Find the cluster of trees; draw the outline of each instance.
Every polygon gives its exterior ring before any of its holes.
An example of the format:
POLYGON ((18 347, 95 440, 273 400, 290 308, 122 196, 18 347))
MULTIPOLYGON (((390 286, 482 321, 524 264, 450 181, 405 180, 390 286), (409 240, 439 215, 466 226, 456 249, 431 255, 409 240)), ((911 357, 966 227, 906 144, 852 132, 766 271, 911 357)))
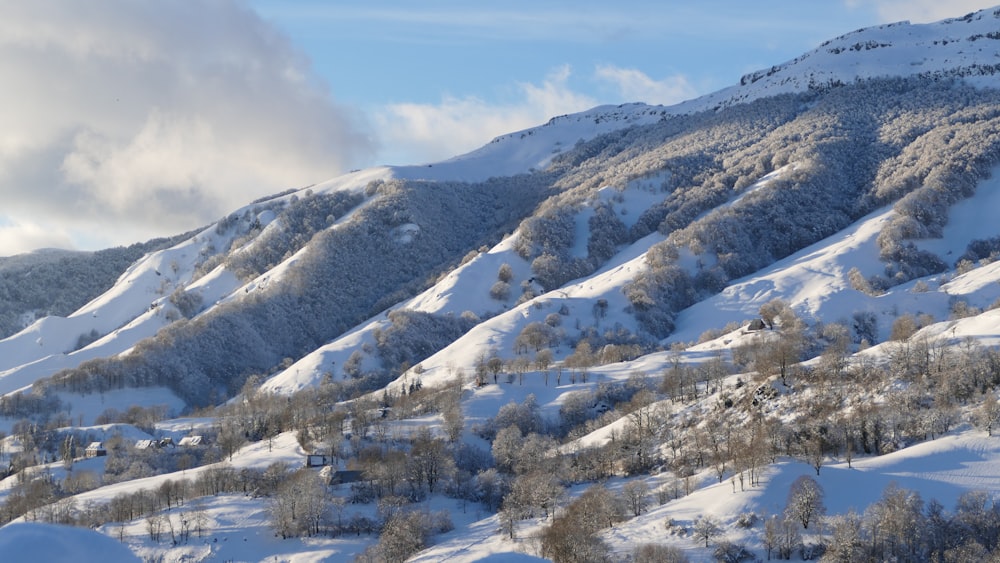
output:
POLYGON ((992 262, 1000 258, 1000 236, 984 239, 978 239, 971 241, 967 247, 966 252, 957 260, 956 264, 966 261, 972 263, 992 262))
POLYGON ((578 195, 548 202, 546 210, 523 221, 519 227, 514 249, 524 259, 530 262, 534 281, 547 291, 560 287, 570 280, 591 274, 599 267, 616 254, 620 246, 631 241, 629 230, 611 201, 598 202, 592 206, 592 213, 587 220, 586 257, 574 255, 572 251, 576 242, 577 224, 584 212, 584 207, 578 195))
POLYGON ((377 330, 374 335, 377 351, 384 369, 394 373, 401 373, 437 352, 456 340, 474 326, 476 319, 469 316, 437 315, 411 310, 398 309, 388 313, 389 327, 377 330))
POLYGON ((174 237, 92 252, 57 251, 51 250, 10 257, 0 257, 0 338, 5 338, 25 328, 24 320, 39 318, 49 315, 67 316, 112 287, 126 269, 147 253, 170 247, 187 238, 191 234, 183 234, 174 237))
POLYGON ((882 258, 887 264, 885 277, 876 278, 872 283, 877 286, 891 285, 944 270, 947 266, 940 258, 918 250, 909 240, 941 236, 951 205, 974 194, 978 182, 987 176, 1000 157, 1000 134, 996 131, 1000 117, 996 110, 996 93, 992 91, 977 91, 964 88, 950 88, 948 93, 933 88, 928 94, 941 100, 940 104, 949 111, 941 114, 914 112, 906 126, 895 125, 901 150, 880 167, 876 180, 876 190, 869 195, 871 201, 883 204, 898 198, 894 206, 897 216, 883 230, 878 239, 882 258))
MULTIPOLYGON (((249 208, 240 220, 247 232, 243 237, 234 241, 233 246, 237 251, 227 254, 225 265, 242 279, 249 280, 263 274, 306 245, 315 234, 331 226, 337 220, 362 203, 365 198, 362 194, 350 191, 316 194, 308 189, 303 196, 292 195, 284 206, 274 201, 249 208), (257 220, 257 216, 266 209, 277 213, 274 222, 265 228, 257 220)), ((228 228, 227 223, 221 220, 217 227, 224 230, 228 228)), ((231 218, 229 223, 238 223, 231 218)))
MULTIPOLYGON (((251 484, 263 482, 263 471, 255 470, 237 471, 230 467, 215 467, 199 473, 196 478, 167 480, 154 489, 144 489, 116 495, 107 503, 78 504, 74 498, 66 496, 66 482, 60 483, 44 473, 14 488, 0 509, 0 517, 4 523, 19 517, 34 521, 83 526, 94 528, 111 523, 123 523, 142 518, 157 520, 157 531, 171 517, 160 514, 166 510, 175 510, 174 515, 183 523, 187 512, 201 513, 200 522, 207 522, 199 506, 189 506, 188 502, 198 498, 232 492, 247 493, 252 492, 251 484)), ((170 530, 173 536, 175 531, 171 521, 170 530)))
MULTIPOLYGON (((533 400, 506 406, 478 432, 492 441, 496 470, 513 477, 512 491, 520 481, 533 483, 529 490, 543 493, 541 497, 510 495, 504 499, 502 517, 510 531, 520 518, 548 513, 554 495, 548 493, 553 475, 561 476, 558 483, 605 478, 622 472, 637 474, 658 466, 669 468, 676 478, 656 495, 669 499, 693 490, 692 476, 710 467, 721 482, 728 478, 735 489, 755 486, 763 466, 781 456, 791 456, 812 463, 818 474, 826 461, 834 456, 849 461, 857 451, 876 455, 947 432, 966 419, 990 430, 1000 415, 988 398, 1000 381, 1000 360, 995 351, 966 343, 961 350, 920 340, 900 340, 887 365, 845 361, 852 335, 849 328, 830 323, 809 331, 780 301, 763 307, 761 314, 773 328, 762 333, 754 343, 734 353, 742 368, 757 373, 752 380, 724 386, 724 378, 738 369, 719 358, 693 368, 676 362, 664 372, 659 389, 652 388, 641 373, 620 386, 600 385, 595 391, 572 394, 561 407, 562 425, 555 426, 536 417, 533 400), (537 461, 531 452, 554 447, 553 439, 563 435, 573 438, 622 417, 628 422, 608 445, 574 453, 571 468, 554 459, 547 462, 546 481, 530 474, 537 461), (669 403, 655 402, 665 396, 682 404, 714 397, 713 407, 697 415, 677 415, 669 403), (819 353, 822 361, 807 370, 799 364, 799 359, 819 353), (791 425, 781 413, 799 413, 791 425), (876 395, 889 397, 883 404, 868 399, 876 395)), ((912 332, 899 331, 899 339, 912 332)))
POLYGON ((807 476, 793 482, 784 514, 765 519, 762 540, 769 558, 790 559, 797 554, 803 558, 824 561, 948 561, 992 560, 1000 541, 1000 509, 989 492, 973 491, 964 493, 957 499, 954 509, 949 513, 940 502, 933 500, 925 503, 919 492, 905 489, 893 483, 886 487, 879 498, 860 513, 854 511, 824 518, 821 488, 807 476), (804 545, 801 532, 814 523, 824 524, 822 533, 812 535, 819 543, 804 545))
MULTIPOLYGON (((84 447, 94 441, 103 440, 107 454, 103 474, 73 470, 70 477, 61 482, 42 479, 51 498, 58 499, 112 483, 164 474, 214 463, 229 457, 245 443, 272 439, 282 432, 305 429, 305 435, 327 441, 331 435, 342 436, 341 424, 347 415, 333 409, 337 391, 329 385, 298 393, 292 397, 280 397, 260 391, 260 376, 252 376, 244 387, 244 399, 203 413, 217 416, 218 423, 215 429, 204 429, 205 445, 193 448, 136 448, 135 444, 115 434, 108 438, 72 428, 74 422, 64 416, 51 416, 45 425, 25 419, 14 424, 12 436, 17 440, 19 450, 9 457, 10 471, 18 475, 19 487, 28 490, 40 486, 34 482, 45 475, 32 466, 59 460, 72 469, 74 460, 82 456, 84 447)), ((155 436, 155 423, 166 416, 166 408, 159 406, 143 407, 133 406, 123 412, 108 408, 97 419, 98 424, 130 424, 155 436)), ((26 503, 12 503, 5 514, 13 518, 23 514, 26 503)), ((27 497, 38 496, 26 492, 27 497)))
POLYGON ((430 512, 406 509, 393 511, 386 519, 379 534, 379 541, 368 548, 354 560, 360 563, 403 563, 411 556, 427 546, 432 535, 449 531, 454 527, 446 511, 430 512))
MULTIPOLYGON (((724 378, 737 369, 718 359, 694 368, 677 363, 664 372, 660 388, 654 391, 639 373, 612 398, 608 391, 575 394, 566 399, 562 408, 563 428, 555 429, 532 418, 532 402, 508 405, 487 427, 498 472, 512 476, 511 489, 500 507, 504 530, 513 536, 519 518, 552 516, 552 503, 560 503, 562 486, 571 482, 598 480, 617 474, 641 474, 655 467, 670 469, 675 478, 656 491, 620 495, 631 514, 641 512, 646 494, 654 494, 662 503, 693 490, 692 476, 711 468, 720 482, 729 479, 734 490, 756 486, 763 467, 784 455, 810 462, 818 474, 832 456, 850 462, 856 453, 879 455, 944 433, 967 421, 991 432, 1000 418, 994 389, 1000 384, 1000 358, 995 351, 967 342, 957 347, 904 337, 913 333, 900 330, 898 342, 885 365, 846 362, 850 329, 827 324, 809 331, 778 301, 762 311, 773 328, 762 333, 757 342, 734 354, 755 377, 724 385, 724 378), (546 434, 574 438, 589 430, 588 420, 601 415, 598 427, 623 417, 627 422, 607 445, 574 452, 571 463, 548 458, 543 475, 533 474, 534 450, 555 445, 546 434), (798 364, 800 359, 820 352, 820 361, 808 369, 798 364), (690 405, 699 402, 701 409, 677 408, 670 403, 690 405), (884 402, 871 401, 872 396, 888 397, 884 402), (655 402, 667 396, 671 402, 655 402)), ((802 478, 792 488, 785 513, 764 521, 765 546, 784 559, 805 548, 813 556, 840 552, 830 544, 803 546, 800 534, 823 517, 822 492, 813 479, 802 478)), ((567 515, 561 524, 559 516, 546 533, 549 555, 565 561, 594 560, 572 555, 573 549, 600 552, 600 541, 567 535, 571 530, 594 530, 567 515)), ((888 549, 898 540, 881 536, 884 524, 872 523, 870 540, 860 541, 872 558, 909 557, 888 549)), ((991 552, 997 539, 966 545, 966 537, 956 530, 954 543, 938 549, 938 555, 991 552)), ((720 532, 709 519, 694 528, 694 535, 707 542, 720 532)), ((747 552, 739 546, 720 544, 718 557, 729 558, 747 552)), ((881 501, 874 506, 872 515, 885 507, 881 501)), ((927 560, 923 555, 909 560, 927 560)))
MULTIPOLYGON (((158 487, 118 494, 105 503, 77 504, 73 498, 60 498, 61 485, 48 477, 40 477, 14 489, 0 510, 4 523, 22 515, 28 520, 92 527, 123 524, 143 518, 152 541, 159 542, 167 532, 173 544, 187 542, 192 531, 200 537, 209 531, 209 522, 201 498, 233 493, 267 498, 271 526, 281 538, 350 533, 376 533, 386 528, 391 519, 387 516, 378 522, 360 514, 345 515, 346 498, 333 496, 327 483, 315 469, 292 470, 284 463, 276 463, 264 469, 235 469, 223 464, 198 472, 195 477, 164 480, 158 487)), ((441 523, 436 531, 446 528, 442 515, 436 515, 441 523)))
MULTIPOLYGON (((260 377, 252 377, 245 385, 244 399, 201 414, 214 415, 219 422, 207 441, 212 445, 195 449, 139 450, 118 436, 105 440, 107 455, 103 476, 76 469, 63 481, 54 480, 50 473, 29 468, 50 458, 34 459, 19 470, 20 479, 0 508, 0 521, 7 522, 17 517, 93 527, 145 519, 151 540, 158 542, 167 536, 174 543, 187 542, 193 523, 188 505, 198 497, 236 492, 267 498, 272 526, 280 537, 351 533, 380 533, 380 540, 367 555, 400 562, 435 534, 452 528, 447 514, 414 510, 411 503, 437 491, 475 502, 484 497, 474 473, 490 465, 489 454, 455 443, 462 429, 455 389, 426 392, 415 401, 431 403, 447 413, 457 409, 459 419, 445 426, 458 428, 443 439, 424 429, 408 439, 388 435, 384 427, 386 407, 407 403, 419 389, 406 396, 386 397, 387 406, 368 400, 355 401, 348 407, 335 407, 337 392, 332 384, 301 392, 290 398, 278 397, 259 390, 260 377), (223 462, 246 442, 269 441, 281 432, 295 430, 305 449, 325 453, 363 472, 364 479, 350 488, 350 499, 361 502, 378 502, 378 518, 356 514, 345 517, 346 496, 335 496, 317 469, 293 470, 280 462, 263 470, 231 468, 223 462), (79 506, 69 496, 110 483, 188 469, 215 462, 189 479, 171 479, 154 489, 119 495, 106 504, 79 506), (421 542, 408 545, 405 540, 413 530, 420 530, 421 542)), ((71 446, 92 439, 67 432, 44 431, 28 421, 16 426, 17 436, 27 453, 42 451, 36 441, 44 438, 63 453, 67 467, 82 450, 71 446)), ((134 408, 125 413, 105 413, 108 418, 143 418, 144 409, 134 408)), ((499 484, 487 488, 503 491, 499 484)), ((413 412, 401 409, 404 417, 413 412)))
MULTIPOLYGON (((642 234, 654 218, 667 240, 647 252, 648 270, 639 273, 625 291, 644 328, 660 338, 671 332, 675 312, 721 289, 727 280, 743 276, 839 230, 876 207, 896 201, 897 216, 878 238, 887 273, 869 281, 879 289, 946 268, 940 259, 916 248, 910 240, 940 235, 950 205, 970 194, 999 158, 995 110, 997 93, 928 78, 864 80, 849 86, 794 96, 769 98, 718 112, 726 118, 702 116, 678 132, 671 120, 641 130, 644 136, 663 139, 660 147, 631 161, 634 166, 666 165, 671 179, 664 202, 646 211, 631 236, 642 234), (783 166, 782 174, 742 197, 732 196, 783 166), (678 259, 683 249, 703 258, 696 269, 682 267, 678 259), (674 159, 700 151, 710 151, 716 158, 680 162, 674 159), (731 139, 733 130, 747 133, 738 140, 731 139)), ((600 180, 617 186, 633 176, 610 179, 614 166, 600 180)), ((622 134, 595 141, 617 145, 622 134)))
POLYGON ((542 535, 542 554, 558 563, 564 563, 608 560, 609 547, 597 536, 598 532, 626 519, 625 504, 602 485, 598 484, 590 487, 563 510, 544 531, 542 535))
MULTIPOLYGON (((180 469, 179 459, 130 449, 111 439, 107 474, 58 483, 39 475, 18 485, 2 508, 4 519, 19 516, 90 524, 147 518, 151 539, 170 533, 175 542, 184 537, 168 512, 198 495, 234 491, 268 496, 275 532, 284 537, 352 532, 381 534, 379 543, 363 555, 371 560, 401 560, 427 545, 432 534, 449 528, 445 518, 414 508, 414 502, 439 492, 499 511, 502 532, 516 538, 519 522, 529 517, 549 520, 541 539, 543 552, 557 561, 600 560, 607 548, 595 533, 615 522, 644 513, 653 497, 661 504, 694 490, 694 476, 709 468, 721 483, 728 478, 734 490, 756 486, 762 468, 780 456, 791 456, 812 463, 818 474, 831 456, 851 461, 855 451, 878 455, 905 444, 945 432, 967 418, 989 430, 1000 420, 994 389, 1000 382, 1000 358, 995 351, 967 343, 959 349, 901 337, 886 366, 846 362, 848 329, 831 325, 808 331, 780 301, 763 307, 761 314, 772 328, 734 355, 753 376, 728 384, 726 377, 737 369, 719 358, 693 368, 675 361, 662 375, 656 388, 645 374, 567 397, 558 424, 543 418, 533 397, 506 405, 477 432, 492 442, 490 453, 460 443, 462 374, 445 389, 415 389, 337 407, 338 387, 332 383, 284 399, 258 391, 260 377, 250 378, 242 391, 246 399, 218 409, 217 446, 198 459, 185 460, 193 466, 226 458, 245 441, 267 440, 284 431, 295 430, 307 450, 327 452, 363 473, 363 480, 350 487, 350 501, 377 503, 380 516, 344 518, 345 497, 335 497, 315 473, 276 466, 262 472, 238 472, 220 465, 197 479, 114 501, 111 508, 74 506, 64 495, 112 481, 180 469), (651 492, 641 479, 629 482, 615 495, 598 485, 566 505, 566 486, 622 474, 641 475, 658 466, 675 476, 651 492), (595 417, 625 419, 607 445, 558 455, 559 441, 580 436, 595 417), (428 404, 456 429, 438 437, 426 429, 406 438, 387 431, 386 420, 425 412, 428 404), (821 360, 808 370, 797 361, 822 346, 821 360), (869 399, 877 394, 888 398, 880 404, 869 399)), ((916 553, 985 553, 995 548, 997 535, 988 528, 971 543, 964 533, 973 496, 963 498, 953 517, 938 510, 933 524, 941 535, 960 539, 915 548, 887 535, 886 502, 880 501, 863 516, 830 521, 831 539, 823 545, 802 545, 802 533, 822 518, 822 491, 806 477, 793 485, 784 514, 763 520, 762 543, 780 559, 805 549, 831 557, 847 548, 878 558, 916 553), (855 540, 842 540, 854 530, 855 540)), ((708 517, 693 524, 690 533, 706 546, 720 535, 719 523, 708 517)), ((635 558, 663 556, 671 560, 679 554, 659 545, 637 547, 635 558)), ((720 557, 738 560, 746 549, 722 542, 716 547, 720 557)), ((142 420, 156 414, 137 411, 107 414, 110 418, 142 420)), ((990 503, 983 501, 987 515, 974 522, 1000 521, 990 503)), ((27 424, 17 428, 27 439, 39 429, 27 424)), ((58 450, 67 441, 53 438, 58 450)))
MULTIPOLYGON (((515 337, 513 345, 514 357, 505 358, 498 349, 480 353, 476 361, 474 383, 480 387, 490 383, 500 383, 501 373, 507 383, 513 383, 516 377, 518 384, 523 384, 524 376, 533 370, 548 385, 553 375, 557 386, 562 385, 565 374, 571 383, 586 382, 591 367, 634 360, 644 354, 657 349, 658 343, 643 334, 636 334, 616 323, 608 327, 602 332, 594 325, 578 328, 578 333, 571 338, 568 331, 561 326, 568 309, 562 307, 559 312, 547 315, 544 321, 529 322, 515 337), (560 362, 555 362, 555 351, 563 345, 571 346, 573 351, 560 362)), ((593 308, 596 324, 605 316, 609 304, 603 299, 598 299, 593 308)))
MULTIPOLYGON (((166 385, 192 405, 216 404, 239 391, 249 374, 269 372, 287 357, 297 358, 389 306, 424 289, 434 273, 455 265, 470 250, 492 242, 535 206, 548 179, 543 174, 494 179, 475 185, 393 181, 379 187, 380 195, 336 229, 326 229, 313 236, 301 258, 280 280, 191 320, 180 320, 140 344, 126 357, 92 360, 36 385, 36 394, 64 387, 75 392, 92 392, 116 388, 166 385), (410 222, 421 225, 421 235, 403 245, 390 234, 393 227, 410 222)), ((366 381, 344 384, 344 397, 385 383, 395 373, 381 372, 366 381)), ((234 255, 252 254, 262 250, 255 245, 234 255)), ((300 204, 307 207, 316 195, 300 204)))
MULTIPOLYGON (((84 447, 97 438, 84 432, 65 430, 58 432, 45 431, 21 425, 14 434, 22 448, 10 458, 10 469, 17 477, 10 494, 0 506, 0 524, 23 516, 33 519, 41 518, 30 514, 38 510, 52 512, 54 504, 67 509, 72 505, 72 496, 109 484, 169 473, 220 461, 222 455, 217 447, 174 449, 137 449, 118 434, 103 441, 107 454, 103 473, 74 468, 74 461, 83 455, 84 447), (63 481, 55 480, 50 472, 39 470, 34 466, 60 460, 69 472, 63 481)), ((72 516, 83 521, 94 522, 89 516, 72 516)), ((46 521, 52 521, 50 516, 45 516, 46 521)), ((157 504, 151 510, 160 510, 157 504)))

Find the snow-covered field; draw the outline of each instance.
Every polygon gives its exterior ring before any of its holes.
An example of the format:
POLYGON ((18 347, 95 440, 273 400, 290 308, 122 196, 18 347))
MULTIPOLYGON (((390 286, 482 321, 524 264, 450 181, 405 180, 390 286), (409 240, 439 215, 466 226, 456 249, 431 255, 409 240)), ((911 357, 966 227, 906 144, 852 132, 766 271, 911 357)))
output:
MULTIPOLYGON (((742 542, 762 556, 760 524, 747 530, 734 525, 740 514, 775 515, 784 511, 790 484, 801 475, 811 475, 823 489, 828 515, 864 511, 891 484, 918 492, 925 502, 935 499, 950 509, 965 491, 1000 491, 1000 438, 987 436, 982 430, 965 429, 879 457, 855 457, 851 462, 830 460, 816 476, 813 466, 803 461, 783 457, 767 468, 758 486, 742 488, 728 479, 719 483, 709 471, 694 476, 696 486, 691 494, 659 505, 651 496, 649 510, 600 533, 615 554, 629 554, 637 544, 656 541, 680 547, 693 561, 711 560, 711 551, 689 536, 665 533, 667 520, 682 528, 690 528, 698 517, 713 516, 724 524, 724 534, 712 541, 742 542)), ((150 541, 147 520, 101 526, 98 534, 73 528, 64 530, 41 524, 13 524, 0 530, 0 545, 6 561, 15 554, 32 554, 46 561, 65 561, 66 553, 92 553, 96 556, 79 561, 129 561, 129 551, 140 558, 163 557, 162 561, 286 561, 291 562, 350 561, 376 540, 371 535, 280 539, 268 522, 268 500, 238 493, 189 499, 182 505, 163 512, 179 534, 183 520, 199 518, 202 531, 174 544, 165 530, 160 542, 150 541), (42 542, 51 552, 39 552, 39 538, 55 533, 59 542, 42 542), (121 541, 128 550, 116 549, 121 541)), ((513 541, 501 533, 498 518, 479 505, 433 495, 419 504, 419 510, 448 511, 456 529, 434 538, 434 545, 410 560, 416 562, 524 562, 540 560, 538 536, 544 520, 524 520, 513 541)), ((234 456, 232 467, 264 467, 278 460, 301 465, 302 456, 292 435, 284 435, 275 440, 271 451, 263 444, 249 446, 234 456)), ((113 496, 142 489, 154 490, 168 479, 194 478, 200 469, 100 488, 75 498, 79 505, 108 502, 113 496)), ((347 504, 342 517, 346 520, 356 514, 374 516, 374 506, 347 504)), ((667 475, 641 476, 651 491, 666 483, 667 475)), ((616 478, 605 485, 617 492, 628 479, 616 478)), ((830 533, 822 526, 806 534, 806 539, 830 533)), ((335 488, 334 495, 347 495, 346 486, 335 488)))

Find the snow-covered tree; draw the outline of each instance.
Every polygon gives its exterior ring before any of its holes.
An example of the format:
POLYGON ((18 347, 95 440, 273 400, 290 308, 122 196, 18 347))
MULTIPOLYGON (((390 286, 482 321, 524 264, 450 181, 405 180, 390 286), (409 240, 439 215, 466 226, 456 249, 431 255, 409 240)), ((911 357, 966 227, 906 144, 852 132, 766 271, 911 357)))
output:
POLYGON ((790 487, 785 509, 785 516, 802 524, 803 528, 808 529, 809 524, 825 514, 826 509, 823 500, 824 494, 822 488, 813 478, 803 475, 796 479, 790 487))
POLYGON ((320 532, 325 522, 329 507, 327 489, 317 473, 306 468, 290 474, 280 485, 271 501, 270 509, 271 523, 277 533, 284 538, 296 536, 313 536, 320 532))
POLYGON ((723 534, 724 531, 718 519, 710 515, 703 515, 696 519, 692 528, 693 536, 700 541, 704 541, 705 547, 709 547, 709 542, 715 538, 723 534))

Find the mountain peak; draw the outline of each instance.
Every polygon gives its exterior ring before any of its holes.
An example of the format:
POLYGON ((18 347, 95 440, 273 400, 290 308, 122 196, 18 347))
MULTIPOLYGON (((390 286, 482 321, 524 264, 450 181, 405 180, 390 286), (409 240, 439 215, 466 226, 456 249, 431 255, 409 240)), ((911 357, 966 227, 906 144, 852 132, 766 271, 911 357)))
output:
POLYGON ((1000 69, 1000 8, 990 8, 959 17, 926 24, 914 24, 904 21, 859 29, 832 39, 790 61, 746 74, 737 85, 680 105, 692 105, 701 109, 722 105, 731 105, 778 94, 803 92, 812 89, 841 85, 863 79, 920 75, 935 78, 959 78, 986 85, 1000 69))

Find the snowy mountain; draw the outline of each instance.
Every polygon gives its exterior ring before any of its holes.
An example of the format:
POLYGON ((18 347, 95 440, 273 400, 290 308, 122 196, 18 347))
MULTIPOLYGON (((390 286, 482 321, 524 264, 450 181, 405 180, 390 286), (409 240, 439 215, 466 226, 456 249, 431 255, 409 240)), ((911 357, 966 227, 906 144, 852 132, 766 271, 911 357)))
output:
MULTIPOLYGON (((1000 526, 976 528, 976 545, 955 540, 973 518, 1000 515, 1000 505, 973 492, 996 490, 998 449, 991 439, 1000 374, 1000 225, 991 216, 1000 204, 1000 8, 928 25, 893 24, 850 32, 788 62, 744 76, 738 85, 669 108, 639 104, 596 108, 498 138, 480 149, 433 165, 369 169, 251 203, 213 224, 121 267, 113 286, 69 314, 40 318, 0 342, 0 425, 8 435, 0 449, 10 476, 0 483, 2 522, 22 518, 92 526, 127 543, 138 556, 183 560, 278 558, 350 560, 363 552, 375 560, 418 560, 646 560, 731 558, 751 554, 862 556, 862 539, 874 545, 865 557, 931 558, 935 553, 990 553, 1000 540, 1000 526), (911 510, 909 519, 941 535, 937 544, 879 540, 894 495, 942 503, 935 514, 911 510), (792 508, 797 489, 812 482, 826 491, 828 518, 818 530, 792 508), (203 449, 151 448, 194 434, 207 438, 203 449), (295 472, 311 453, 333 468, 295 472), (90 442, 106 443, 108 455, 79 459, 90 442), (607 515, 599 523, 574 520, 587 512, 607 515), (354 484, 322 485, 335 472, 354 484), (608 495, 633 502, 609 509, 608 495), (856 543, 838 543, 853 528, 856 543)), ((57 308, 10 306, 20 316, 57 308)), ((0 263, 0 273, 28 271, 23 264, 0 263)))

